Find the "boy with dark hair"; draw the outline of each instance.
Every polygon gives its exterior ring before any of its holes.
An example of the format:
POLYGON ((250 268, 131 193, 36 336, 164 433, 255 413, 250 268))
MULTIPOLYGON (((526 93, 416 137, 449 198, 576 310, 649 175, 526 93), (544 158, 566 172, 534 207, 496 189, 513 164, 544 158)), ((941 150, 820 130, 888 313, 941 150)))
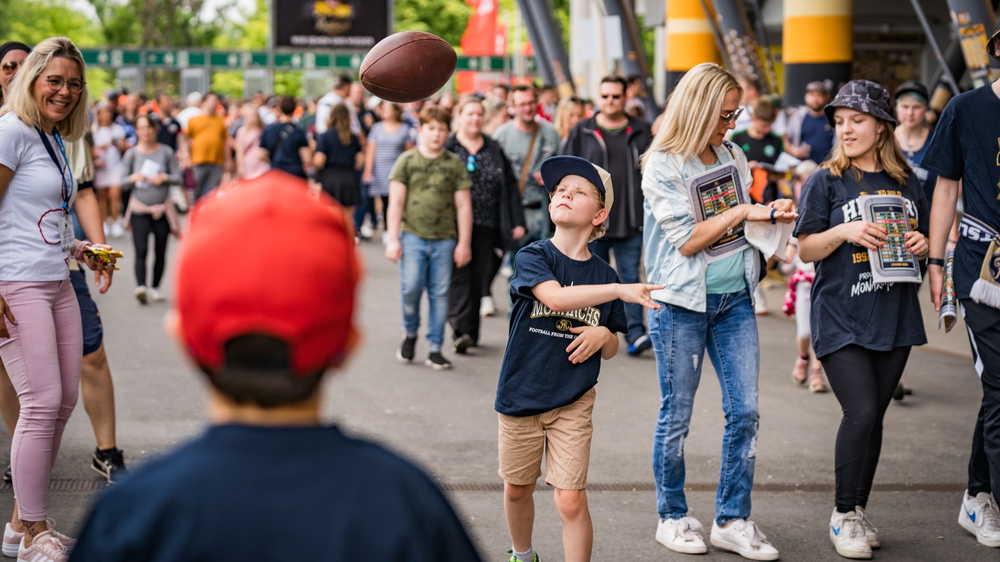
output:
POLYGON ((175 306, 166 323, 190 358, 205 373, 210 384, 208 405, 210 426, 206 433, 164 458, 152 461, 101 495, 82 530, 71 560, 104 562, 202 560, 225 561, 328 560, 423 561, 480 559, 443 494, 420 470, 377 445, 347 437, 335 427, 320 424, 321 382, 328 367, 341 368, 358 340, 353 321, 356 286, 362 273, 355 253, 353 233, 341 208, 327 195, 310 195, 306 182, 272 171, 254 179, 222 188, 195 207, 178 267, 175 306), (295 247, 295 267, 276 267, 268 259, 247 260, 248 251, 264 256, 286 252, 295 247))
POLYGON ((768 203, 778 198, 778 187, 771 174, 780 154, 784 151, 783 139, 771 131, 772 126, 777 117, 778 113, 772 101, 766 97, 759 97, 750 104, 751 121, 747 129, 735 132, 730 139, 742 148, 747 157, 750 167, 753 171, 754 183, 750 190, 751 195, 757 203, 768 203))
POLYGON ((555 488, 554 500, 563 525, 564 559, 568 562, 589 562, 593 543, 593 529, 585 492, 593 427, 591 420, 601 359, 611 359, 619 350, 617 333, 628 329, 622 300, 658 309, 648 293, 662 285, 620 284, 614 270, 588 249, 587 243, 603 235, 603 224, 615 199, 610 173, 577 156, 557 156, 542 162, 541 172, 546 190, 551 194, 549 210, 556 229, 552 238, 527 245, 515 257, 516 267, 509 291, 513 302, 508 343, 500 373, 495 407, 499 415, 499 472, 505 482, 504 506, 513 549, 510 562, 539 562, 531 542, 534 513, 533 494, 545 451, 546 481, 555 488))
POLYGON ((307 177, 308 166, 312 159, 312 152, 304 129, 292 120, 297 106, 297 99, 293 96, 281 96, 278 102, 278 107, 281 114, 276 122, 266 127, 261 134, 258 149, 258 155, 261 160, 271 163, 272 169, 279 169, 301 178, 307 177))
POLYGON ((420 321, 420 300, 426 289, 429 302, 428 345, 429 356, 425 364, 437 370, 451 368, 452 364, 441 353, 448 310, 449 292, 453 267, 462 267, 471 261, 472 207, 470 190, 472 183, 464 161, 443 147, 450 131, 451 112, 438 106, 427 106, 419 113, 419 146, 401 154, 390 173, 390 191, 388 209, 386 213, 386 257, 393 262, 400 262, 400 281, 404 335, 396 356, 399 361, 409 363, 413 360, 420 321))

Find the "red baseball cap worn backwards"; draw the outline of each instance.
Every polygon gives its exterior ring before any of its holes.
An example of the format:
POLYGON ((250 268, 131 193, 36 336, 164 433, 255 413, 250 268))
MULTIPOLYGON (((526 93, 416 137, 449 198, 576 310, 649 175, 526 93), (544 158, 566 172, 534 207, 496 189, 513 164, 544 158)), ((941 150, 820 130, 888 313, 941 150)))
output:
POLYGON ((280 339, 288 345, 292 372, 297 376, 314 374, 336 363, 343 355, 352 333, 355 292, 361 269, 355 250, 354 236, 343 209, 327 194, 312 195, 305 181, 274 169, 252 180, 241 181, 216 189, 195 206, 180 251, 175 290, 175 306, 179 314, 183 343, 190 356, 203 368, 214 372, 225 366, 224 345, 234 337, 259 333, 280 339))

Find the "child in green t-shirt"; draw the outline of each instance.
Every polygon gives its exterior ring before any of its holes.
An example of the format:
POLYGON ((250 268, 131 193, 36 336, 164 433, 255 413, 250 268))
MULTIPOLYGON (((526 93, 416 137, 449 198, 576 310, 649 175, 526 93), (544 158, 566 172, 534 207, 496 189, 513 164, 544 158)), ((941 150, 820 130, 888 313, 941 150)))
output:
POLYGON ((420 112, 419 142, 417 147, 401 154, 390 174, 390 193, 387 214, 387 236, 386 257, 400 265, 403 323, 405 334, 396 358, 405 363, 412 362, 420 319, 420 300, 425 288, 428 294, 429 306, 428 343, 429 356, 425 363, 435 369, 449 369, 452 365, 441 353, 447 314, 452 268, 465 266, 471 258, 472 209, 470 192, 471 181, 464 163, 454 154, 443 148, 450 130, 451 114, 446 108, 429 107, 420 112))

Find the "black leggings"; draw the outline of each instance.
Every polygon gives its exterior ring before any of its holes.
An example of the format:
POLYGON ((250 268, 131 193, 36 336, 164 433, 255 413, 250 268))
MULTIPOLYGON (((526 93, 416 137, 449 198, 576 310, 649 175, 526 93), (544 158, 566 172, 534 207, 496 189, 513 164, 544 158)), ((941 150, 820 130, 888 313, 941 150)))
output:
POLYGON ((135 249, 135 274, 138 286, 146 286, 148 244, 150 233, 154 235, 154 258, 152 288, 159 288, 165 266, 165 258, 170 228, 166 215, 154 220, 152 215, 132 213, 130 221, 135 249))
POLYGON ((838 512, 845 513, 855 510, 855 506, 866 507, 881 451, 884 416, 907 362, 911 347, 900 347, 887 351, 872 351, 853 344, 820 358, 831 386, 842 408, 843 416, 836 440, 835 456, 836 504, 838 512))

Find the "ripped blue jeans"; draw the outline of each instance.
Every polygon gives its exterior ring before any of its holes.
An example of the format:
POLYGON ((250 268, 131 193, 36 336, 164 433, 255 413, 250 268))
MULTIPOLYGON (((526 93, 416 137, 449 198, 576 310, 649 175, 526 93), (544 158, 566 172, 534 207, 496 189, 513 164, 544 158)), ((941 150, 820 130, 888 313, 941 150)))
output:
POLYGON ((428 349, 431 353, 440 351, 443 345, 445 324, 447 318, 448 302, 455 248, 457 240, 453 239, 431 240, 421 238, 409 232, 403 231, 400 236, 402 255, 400 262, 400 283, 404 331, 409 336, 416 337, 420 324, 420 307, 422 295, 426 291, 429 303, 428 339, 428 349))
POLYGON ((758 406, 759 345, 756 320, 748 290, 733 293, 707 295, 707 311, 703 313, 661 303, 662 309, 649 311, 649 332, 655 353, 661 393, 661 404, 654 433, 653 466, 657 495, 657 507, 661 519, 674 519, 687 515, 688 507, 684 491, 685 478, 684 441, 688 435, 695 395, 700 379, 706 349, 719 378, 726 423, 723 436, 720 476, 717 491, 715 520, 720 524, 750 516, 759 419, 758 406))

